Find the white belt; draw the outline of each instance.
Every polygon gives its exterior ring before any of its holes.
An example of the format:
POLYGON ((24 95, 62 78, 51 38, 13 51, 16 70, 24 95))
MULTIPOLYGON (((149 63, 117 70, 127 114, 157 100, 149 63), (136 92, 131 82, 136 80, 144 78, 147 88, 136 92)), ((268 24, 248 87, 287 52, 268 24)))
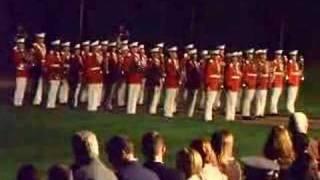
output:
POLYGON ((53 67, 57 68, 61 66, 58 64, 53 64, 49 66, 53 67))
POLYGON ((89 70, 94 71, 102 69, 99 67, 94 67, 89 69, 89 70))
POLYGON ((274 72, 275 75, 284 75, 284 73, 282 72, 274 72))
POLYGON ((298 76, 302 75, 299 73, 301 72, 293 72, 289 75, 298 76))
POLYGON ((214 74, 209 76, 211 78, 220 78, 222 76, 214 74))
POLYGON ((257 74, 253 73, 248 73, 247 76, 252 77, 257 77, 257 74))
POLYGON ((261 77, 269 77, 269 75, 267 74, 262 74, 261 77))
POLYGON ((240 77, 238 76, 231 76, 231 79, 240 79, 240 77))

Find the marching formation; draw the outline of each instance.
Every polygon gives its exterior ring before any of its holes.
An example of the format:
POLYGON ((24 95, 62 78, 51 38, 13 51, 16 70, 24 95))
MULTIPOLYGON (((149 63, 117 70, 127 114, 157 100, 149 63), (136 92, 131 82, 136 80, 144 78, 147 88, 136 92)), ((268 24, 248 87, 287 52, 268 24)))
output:
POLYGON ((181 50, 176 46, 166 47, 164 43, 159 43, 147 51, 143 44, 126 40, 111 42, 105 41, 85 41, 80 44, 73 44, 56 40, 50 43, 50 49, 45 44, 45 33, 37 33, 31 48, 26 48, 24 38, 17 38, 16 45, 13 49, 13 59, 16 66, 16 88, 14 94, 14 106, 22 106, 28 83, 32 86, 33 105, 42 105, 44 98, 46 108, 55 109, 57 103, 69 104, 76 109, 80 103, 87 103, 87 111, 96 111, 100 108, 112 110, 116 107, 126 107, 127 114, 136 114, 138 105, 146 105, 149 114, 157 114, 163 98, 163 115, 167 118, 172 118, 177 111, 177 107, 182 101, 185 106, 185 110, 188 117, 193 117, 197 109, 203 109, 203 116, 205 121, 213 121, 213 110, 220 110, 224 112, 226 120, 234 121, 237 112, 241 113, 243 119, 247 120, 264 117, 266 114, 279 115, 278 106, 280 97, 287 91, 286 108, 289 113, 295 113, 295 105, 300 84, 304 79, 304 62, 302 56, 298 56, 298 50, 288 52, 289 58, 280 50, 276 50, 271 58, 269 58, 267 49, 249 49, 245 51, 225 52, 225 45, 219 45, 215 50, 197 50, 192 43, 181 50))

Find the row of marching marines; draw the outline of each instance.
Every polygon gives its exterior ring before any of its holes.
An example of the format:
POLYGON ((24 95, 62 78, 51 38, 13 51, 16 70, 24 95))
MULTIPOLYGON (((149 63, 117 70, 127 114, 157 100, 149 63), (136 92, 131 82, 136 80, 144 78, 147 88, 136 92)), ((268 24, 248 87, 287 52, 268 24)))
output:
POLYGON ((165 47, 165 43, 160 43, 146 51, 144 45, 137 42, 129 42, 125 40, 117 42, 99 41, 85 41, 80 44, 73 44, 56 40, 51 42, 49 51, 45 44, 45 33, 35 34, 35 41, 30 48, 26 48, 24 39, 16 39, 16 45, 13 49, 13 60, 16 66, 16 87, 14 95, 14 106, 22 106, 27 86, 30 81, 33 85, 32 97, 33 105, 41 105, 46 90, 46 108, 51 109, 56 108, 56 103, 69 104, 75 109, 81 103, 87 103, 87 111, 96 111, 100 108, 111 110, 115 107, 125 107, 127 114, 136 114, 137 105, 144 104, 147 108, 148 113, 155 114, 159 113, 159 108, 163 98, 163 115, 167 118, 173 118, 177 110, 177 104, 184 104, 185 110, 188 117, 192 117, 197 109, 204 109, 204 121, 212 121, 214 110, 221 109, 225 114, 225 120, 235 120, 236 112, 240 112, 243 119, 263 118, 267 114, 278 115, 278 103, 281 95, 286 93, 286 108, 289 113, 294 113, 299 87, 304 78, 303 71, 304 65, 302 56, 298 56, 298 50, 288 52, 289 58, 280 49, 273 52, 271 61, 268 57, 267 49, 249 49, 245 51, 225 52, 225 45, 220 45, 214 50, 207 50, 197 51, 193 44, 187 45, 183 50, 179 50, 177 46, 165 47))

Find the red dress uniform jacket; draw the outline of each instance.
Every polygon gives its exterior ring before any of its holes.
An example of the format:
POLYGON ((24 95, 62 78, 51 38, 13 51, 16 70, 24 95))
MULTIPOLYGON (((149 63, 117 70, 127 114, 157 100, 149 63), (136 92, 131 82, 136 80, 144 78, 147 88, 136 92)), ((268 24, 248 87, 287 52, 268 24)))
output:
POLYGON ((28 77, 28 68, 25 57, 26 56, 25 52, 26 54, 25 50, 20 50, 16 48, 18 47, 14 47, 13 50, 13 58, 12 58, 15 64, 16 68, 16 77, 28 77))
POLYGON ((143 64, 141 58, 139 54, 134 54, 130 56, 131 57, 127 59, 127 73, 127 82, 130 84, 140 84, 142 83, 143 73, 143 68, 144 70, 143 64))
POLYGON ((234 91, 238 91, 240 90, 241 82, 241 73, 239 65, 241 64, 235 64, 231 63, 227 65, 225 71, 225 82, 227 90, 234 91))
POLYGON ((218 61, 210 60, 205 64, 204 70, 204 74, 205 88, 208 90, 219 90, 221 85, 221 67, 219 62, 218 61))
POLYGON ((272 69, 271 86, 274 87, 283 87, 284 83, 285 74, 284 67, 284 63, 280 60, 275 59, 274 61, 273 59, 272 65, 272 69))
POLYGON ((51 51, 47 54, 46 59, 45 66, 47 70, 47 76, 48 80, 61 80, 63 71, 63 64, 60 53, 56 51, 51 51))
POLYGON ((250 89, 256 89, 257 77, 257 67, 256 63, 248 61, 246 61, 243 68, 243 82, 249 90, 250 89))
POLYGON ((89 84, 102 83, 103 79, 102 69, 101 65, 102 61, 102 56, 96 53, 88 53, 85 55, 84 64, 85 74, 87 83, 89 84))
POLYGON ((269 64, 266 62, 259 62, 258 64, 258 68, 257 85, 257 89, 261 89, 260 90, 264 89, 268 89, 269 85, 269 77, 270 73, 269 68, 269 64))
POLYGON ((301 74, 302 76, 301 71, 297 62, 292 60, 289 60, 287 66, 287 73, 288 85, 293 86, 299 86, 300 84, 301 76, 301 74))
POLYGON ((168 88, 178 88, 180 83, 180 71, 178 59, 168 59, 166 63, 165 64, 165 87, 168 88))
POLYGON ((34 63, 38 64, 42 64, 42 66, 45 62, 46 56, 46 48, 45 44, 33 43, 34 57, 36 62, 34 63))

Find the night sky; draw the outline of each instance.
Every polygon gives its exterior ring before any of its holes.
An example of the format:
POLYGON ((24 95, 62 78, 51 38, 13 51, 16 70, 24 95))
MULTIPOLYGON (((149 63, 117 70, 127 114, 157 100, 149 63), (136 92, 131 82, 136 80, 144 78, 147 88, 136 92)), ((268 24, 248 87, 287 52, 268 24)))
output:
MULTIPOLYGON (((284 49, 299 49, 303 51, 307 58, 312 59, 319 57, 320 43, 320 0, 311 0, 85 0, 84 33, 82 39, 113 38, 119 24, 126 24, 131 32, 131 39, 152 43, 163 41, 179 45, 183 45, 189 42, 194 42, 202 48, 212 48, 221 43, 226 43, 229 49, 240 49, 252 47, 265 47, 272 49, 279 48, 280 28, 282 23, 284 27, 284 49)), ((1 68, 6 67, 9 61, 7 55, 12 45, 12 41, 18 24, 23 25, 29 34, 42 31, 47 31, 49 40, 59 37, 66 40, 79 41, 79 14, 80 0, 0 0, 0 46, 1 68)))

